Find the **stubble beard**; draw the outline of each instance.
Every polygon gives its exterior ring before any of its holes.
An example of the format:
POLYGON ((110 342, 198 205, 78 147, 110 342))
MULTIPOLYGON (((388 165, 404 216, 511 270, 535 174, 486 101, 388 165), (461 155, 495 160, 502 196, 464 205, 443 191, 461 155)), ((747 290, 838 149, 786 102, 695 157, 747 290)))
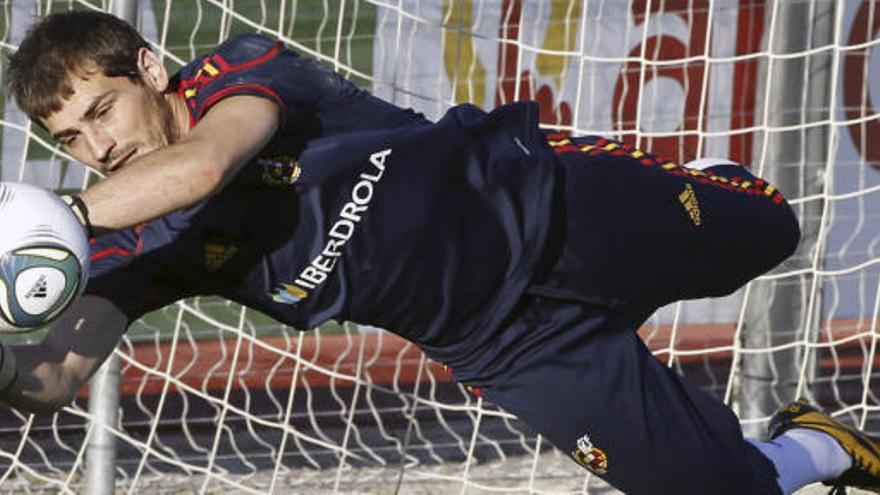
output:
POLYGON ((136 141, 123 148, 119 148, 110 158, 113 162, 118 158, 137 150, 136 157, 168 146, 180 139, 178 127, 176 126, 171 103, 160 93, 152 91, 145 87, 142 91, 146 91, 146 103, 142 114, 146 117, 144 122, 148 128, 148 132, 142 140, 136 141))

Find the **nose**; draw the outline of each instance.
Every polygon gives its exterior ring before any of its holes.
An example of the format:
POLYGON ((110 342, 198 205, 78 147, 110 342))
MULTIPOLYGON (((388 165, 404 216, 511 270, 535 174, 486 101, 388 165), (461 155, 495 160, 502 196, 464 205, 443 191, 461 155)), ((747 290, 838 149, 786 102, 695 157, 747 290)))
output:
POLYGON ((109 165, 112 150, 115 146, 115 142, 111 137, 101 130, 92 128, 84 131, 83 135, 93 159, 103 167, 109 165))

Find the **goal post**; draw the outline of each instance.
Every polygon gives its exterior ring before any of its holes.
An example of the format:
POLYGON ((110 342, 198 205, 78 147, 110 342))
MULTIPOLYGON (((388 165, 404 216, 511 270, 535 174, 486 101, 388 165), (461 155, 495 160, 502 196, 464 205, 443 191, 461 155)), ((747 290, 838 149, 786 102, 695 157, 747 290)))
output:
MULTIPOLYGON (((256 32, 278 39, 302 54, 316 58, 377 95, 435 118, 457 103, 469 101, 486 108, 525 98, 540 102, 542 127, 575 134, 597 134, 624 140, 682 163, 700 156, 730 157, 770 180, 784 192, 799 217, 804 240, 791 260, 729 297, 672 304, 653 315, 638 332, 658 359, 736 408, 748 434, 761 435, 775 406, 806 394, 832 413, 871 431, 880 429, 876 350, 880 304, 880 129, 878 118, 880 0, 546 0, 137 0, 10 0, 0 5, 0 50, 8 55, 19 43, 28 24, 50 12, 69 9, 124 9, 171 71, 237 33, 256 32)), ((119 364, 119 402, 99 412, 85 402, 103 386, 93 382, 73 404, 48 419, 0 409, 0 491, 92 492, 88 444, 103 434, 116 445, 114 467, 102 483, 120 492, 277 493, 610 493, 608 486, 591 477, 519 421, 453 381, 450 372, 392 333, 334 321, 318 329, 292 329, 230 301, 202 297, 180 301, 135 322, 114 355, 119 364)), ((0 97, 0 180, 32 182, 55 189, 80 189, 98 178, 71 160, 36 126, 30 125, 12 101, 0 97)))
MULTIPOLYGON (((94 495, 110 495, 115 493, 117 442, 110 428, 117 426, 120 401, 120 358, 114 351, 102 364, 89 381, 90 394, 88 398, 89 428, 87 435, 88 441, 86 449, 85 476, 85 492, 94 495)), ((109 12, 137 27, 138 0, 114 0, 109 8, 109 12)))
POLYGON ((790 195, 802 198, 814 198, 794 205, 801 227, 802 239, 797 251, 785 264, 783 270, 809 270, 793 280, 776 279, 756 281, 749 287, 740 334, 743 348, 742 361, 736 390, 731 387, 729 400, 735 404, 747 432, 758 437, 764 428, 763 422, 749 422, 755 418, 765 418, 781 405, 800 397, 815 398, 814 379, 817 373, 815 357, 804 354, 806 349, 785 345, 798 340, 815 342, 819 334, 822 299, 815 272, 822 269, 821 223, 831 127, 828 123, 833 105, 832 74, 835 61, 832 55, 837 2, 778 1, 766 21, 772 28, 765 41, 769 56, 763 68, 766 74, 766 100, 761 103, 765 125, 774 130, 755 146, 754 152, 761 157, 759 173, 790 195), (777 349, 771 352, 753 353, 751 349, 777 349), (792 53, 806 53, 802 57, 786 58, 792 53))

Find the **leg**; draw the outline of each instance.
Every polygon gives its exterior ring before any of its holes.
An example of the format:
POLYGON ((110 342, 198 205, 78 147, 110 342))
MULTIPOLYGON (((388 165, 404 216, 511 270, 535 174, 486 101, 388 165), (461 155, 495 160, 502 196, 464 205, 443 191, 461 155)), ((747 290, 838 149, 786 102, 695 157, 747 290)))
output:
POLYGON ((545 264, 536 281, 536 293, 588 302, 662 305, 676 300, 728 294, 756 276, 778 264, 793 252, 799 239, 799 228, 794 215, 779 192, 734 163, 702 170, 688 169, 613 142, 597 138, 572 138, 555 147, 564 176, 564 192, 557 207, 559 219, 545 264))
POLYGON ((618 488, 629 494, 707 494, 778 493, 773 465, 750 444, 743 440, 738 420, 726 406, 714 397, 683 380, 652 356, 633 330, 642 317, 612 312, 604 308, 551 299, 526 297, 504 333, 524 336, 520 352, 510 352, 505 367, 508 371, 481 388, 485 397, 518 416, 557 446, 618 488))

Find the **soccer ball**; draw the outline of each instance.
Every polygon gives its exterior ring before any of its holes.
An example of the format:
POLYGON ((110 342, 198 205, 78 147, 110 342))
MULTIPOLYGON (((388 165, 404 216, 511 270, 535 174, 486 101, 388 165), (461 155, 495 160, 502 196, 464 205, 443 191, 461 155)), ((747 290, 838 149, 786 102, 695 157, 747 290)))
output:
POLYGON ((89 268, 89 246, 84 230, 74 214, 61 198, 50 191, 28 184, 0 182, 0 293, 0 332, 21 332, 45 325, 63 312, 84 288, 89 268))

